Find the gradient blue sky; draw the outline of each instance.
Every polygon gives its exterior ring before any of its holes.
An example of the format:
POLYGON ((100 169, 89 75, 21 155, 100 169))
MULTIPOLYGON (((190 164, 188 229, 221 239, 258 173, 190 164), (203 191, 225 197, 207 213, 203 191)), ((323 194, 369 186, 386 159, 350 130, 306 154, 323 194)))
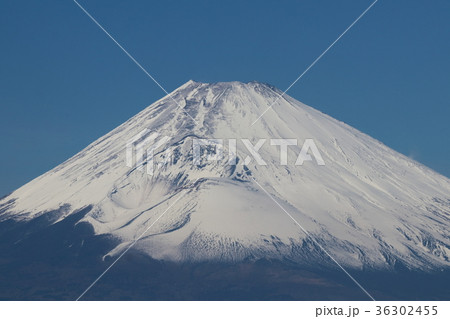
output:
MULTIPOLYGON (((165 94, 70 0, 0 1, 0 151, 0 195, 8 193, 67 159, 165 94)), ((366 16, 314 67, 288 93, 295 98, 349 124, 445 175, 450 177, 450 107, 450 0, 380 0, 366 16)), ((364 0, 245 1, 136 1, 78 0, 84 6, 167 89, 171 91, 190 79, 203 82, 256 80, 272 84, 283 90, 372 2, 364 0)))

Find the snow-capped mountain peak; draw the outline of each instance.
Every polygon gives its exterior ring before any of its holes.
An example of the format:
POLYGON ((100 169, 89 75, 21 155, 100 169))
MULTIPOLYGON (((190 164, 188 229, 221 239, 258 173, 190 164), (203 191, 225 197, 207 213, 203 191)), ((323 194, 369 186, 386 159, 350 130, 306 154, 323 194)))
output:
POLYGON ((308 236, 267 196, 266 191, 342 264, 351 267, 389 268, 400 262, 410 268, 436 268, 449 266, 450 240, 448 229, 450 214, 450 180, 400 154, 353 128, 293 99, 272 86, 257 82, 223 82, 208 84, 190 80, 167 96, 157 101, 59 166, 30 182, 0 201, 1 219, 30 220, 48 211, 58 210, 59 214, 55 222, 84 207, 92 207, 83 220, 91 224, 97 234, 111 234, 123 242, 109 254, 117 254, 147 229, 148 231, 135 247, 154 258, 178 261, 224 260, 229 261, 264 258, 288 259, 305 264, 330 262, 308 236), (314 141, 318 154, 296 166, 306 140, 314 141), (203 140, 215 140, 220 147, 201 148, 201 161, 196 161, 195 144, 203 140), (279 139, 291 140, 285 157, 281 158, 279 139), (153 146, 151 161, 141 156, 153 146), (224 157, 208 160, 221 149, 224 157), (253 125, 256 119, 270 106, 269 111, 253 125), (134 164, 128 166, 127 148, 134 164), (140 151, 137 143, 149 141, 140 151), (258 158, 252 153, 258 145, 258 158), (235 155, 235 161, 230 161, 230 154, 235 155))

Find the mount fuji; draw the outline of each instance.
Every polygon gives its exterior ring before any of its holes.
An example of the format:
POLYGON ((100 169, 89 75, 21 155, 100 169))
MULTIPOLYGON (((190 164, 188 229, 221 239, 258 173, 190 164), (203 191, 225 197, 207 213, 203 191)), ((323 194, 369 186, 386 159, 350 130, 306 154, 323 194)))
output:
MULTIPOLYGON (((61 299, 74 297, 63 283, 65 293, 57 292, 59 285, 45 286, 39 278, 49 276, 54 270, 60 284, 66 279, 78 291, 133 244, 129 259, 124 258, 123 265, 142 274, 136 265, 162 265, 156 278, 165 278, 162 268, 188 272, 191 277, 207 279, 212 287, 219 280, 205 268, 201 268, 207 275, 196 274, 196 267, 219 267, 223 273, 240 273, 231 294, 216 295, 218 299, 253 299, 238 294, 240 280, 245 282, 244 267, 256 267, 271 275, 271 283, 276 283, 278 295, 258 295, 254 299, 303 299, 291 292, 301 286, 320 287, 334 293, 326 299, 339 298, 339 287, 353 285, 342 278, 338 283, 314 271, 320 269, 321 273, 339 272, 338 264, 363 278, 368 274, 419 273, 425 276, 448 274, 450 263, 450 180, 434 171, 389 148, 373 138, 298 101, 269 85, 257 82, 222 82, 210 84, 189 81, 165 97, 157 101, 68 160, 0 200, 0 247, 5 257, 0 260, 1 279, 8 283, 0 295, 3 299, 61 299), (195 161, 194 142, 205 139, 220 141, 236 140, 235 162, 230 163, 228 158, 206 159, 217 153, 218 147, 201 148, 201 161, 195 161), (150 137, 154 146, 152 161, 133 156, 134 166, 126 165, 131 141, 147 141, 150 137), (294 164, 305 140, 313 140, 324 164, 319 166, 313 155, 301 165, 294 164), (298 140, 298 145, 289 146, 285 163, 280 163, 280 147, 269 144, 272 139, 298 140), (79 286, 74 278, 52 268, 51 263, 67 269, 83 279, 79 286), (264 165, 249 152, 248 143, 255 145, 262 140, 258 153, 264 165), (296 282, 299 286, 284 291, 279 282, 296 282), (39 282, 39 289, 31 291, 26 282, 39 282), (89 266, 87 260, 92 263, 91 272, 79 270, 89 266), (279 279, 288 271, 288 279, 279 279), (302 279, 296 281, 296 270, 302 279)), ((190 299, 183 295, 177 295, 169 288, 158 285, 161 299, 190 299)), ((199 299, 216 298, 195 293, 196 289, 190 286, 184 290, 199 299)), ((133 298, 155 298, 140 291, 133 298)), ((379 296, 387 295, 378 286, 379 296)), ((155 277, 152 273, 144 273, 144 277, 155 277)), ((113 299, 121 299, 119 295, 108 295, 113 299)))

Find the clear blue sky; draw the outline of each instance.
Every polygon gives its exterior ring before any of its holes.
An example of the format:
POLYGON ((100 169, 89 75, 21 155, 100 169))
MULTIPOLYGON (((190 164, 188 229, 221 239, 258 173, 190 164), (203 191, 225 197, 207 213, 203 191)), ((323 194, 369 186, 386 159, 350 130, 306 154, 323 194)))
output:
MULTIPOLYGON (((0 151, 0 195, 7 193, 61 163, 165 94, 70 0, 0 1, 0 151)), ((445 175, 450 177, 450 0, 380 0, 367 15, 300 80, 288 93, 295 98, 355 127, 445 175)), ((258 80, 272 84, 283 90, 372 2, 364 0, 247 1, 138 1, 78 0, 170 92, 189 79, 205 82, 258 80)))

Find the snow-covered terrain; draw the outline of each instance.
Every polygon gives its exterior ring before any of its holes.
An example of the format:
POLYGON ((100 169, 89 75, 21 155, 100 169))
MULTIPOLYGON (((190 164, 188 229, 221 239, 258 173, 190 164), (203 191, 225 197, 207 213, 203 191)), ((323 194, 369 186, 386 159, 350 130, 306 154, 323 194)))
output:
POLYGON ((287 96, 279 97, 282 92, 271 86, 256 82, 244 83, 236 82, 208 84, 189 81, 166 97, 158 101, 57 167, 20 188, 0 201, 0 219, 30 220, 48 211, 60 209, 62 219, 79 209, 92 204, 93 208, 83 219, 94 227, 96 234, 112 234, 123 242, 109 254, 119 254, 144 232, 149 229, 135 247, 156 259, 179 261, 238 261, 262 258, 288 259, 300 264, 333 264, 321 250, 266 193, 266 191, 333 256, 343 265, 354 268, 392 268, 399 262, 413 269, 437 269, 450 267, 450 180, 445 177, 398 153, 359 131, 287 96), (159 133, 158 139, 170 137, 156 152, 154 163, 162 163, 167 149, 173 154, 171 160, 154 169, 153 175, 146 174, 146 162, 130 168, 126 164, 126 144, 146 129, 159 133), (237 165, 229 165, 228 160, 193 162, 193 138, 223 139, 226 147, 228 139, 237 138, 237 165), (317 165, 315 160, 296 167, 295 162, 304 139, 313 139, 326 165, 317 165), (266 165, 258 165, 254 159, 243 165, 249 152, 240 139, 249 139, 253 145, 260 139, 267 139, 259 152, 266 165), (288 165, 280 165, 280 147, 270 145, 270 139, 298 139, 299 147, 289 147, 288 165), (274 102, 273 108, 252 126, 254 121, 274 102))

